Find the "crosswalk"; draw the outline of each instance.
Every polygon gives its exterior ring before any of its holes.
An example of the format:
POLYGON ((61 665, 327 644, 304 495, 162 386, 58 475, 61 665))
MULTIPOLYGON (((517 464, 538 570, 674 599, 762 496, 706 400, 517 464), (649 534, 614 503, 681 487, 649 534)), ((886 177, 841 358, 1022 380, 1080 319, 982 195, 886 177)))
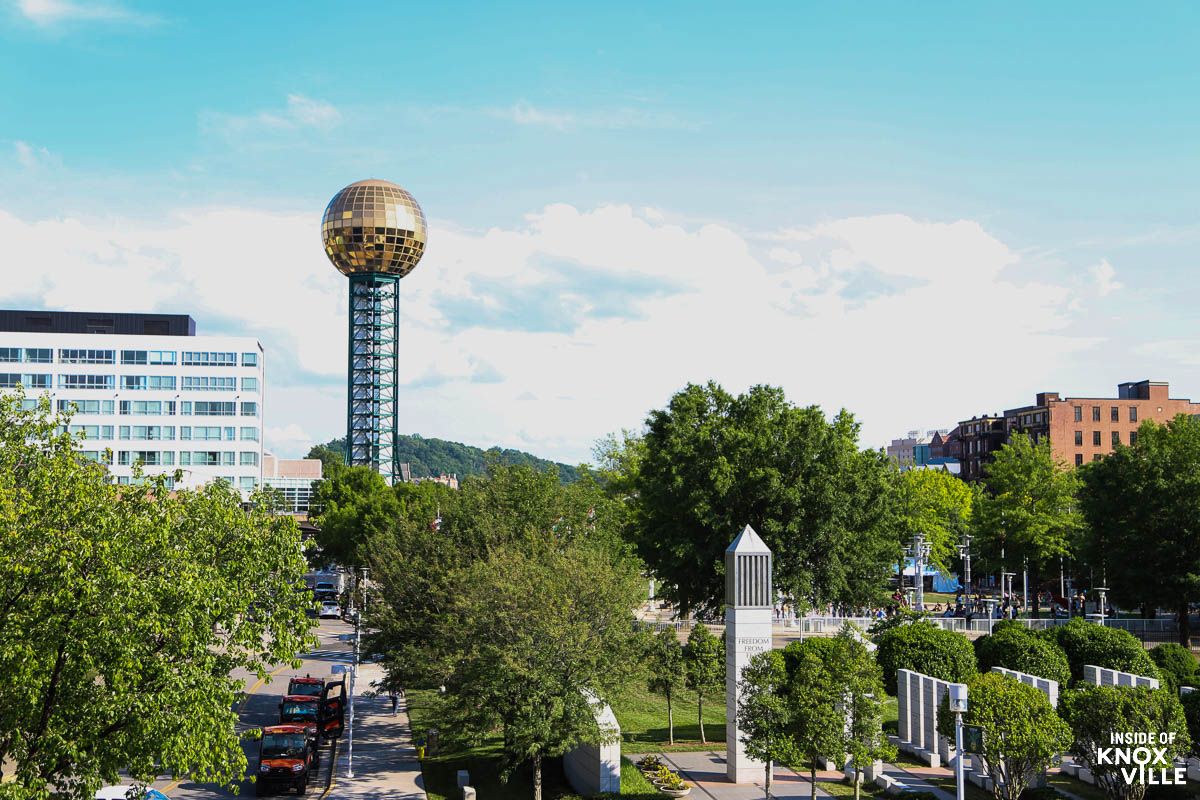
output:
POLYGON ((330 649, 318 649, 305 654, 301 657, 305 659, 320 660, 330 660, 348 663, 353 660, 353 653, 343 649, 334 650, 330 649))

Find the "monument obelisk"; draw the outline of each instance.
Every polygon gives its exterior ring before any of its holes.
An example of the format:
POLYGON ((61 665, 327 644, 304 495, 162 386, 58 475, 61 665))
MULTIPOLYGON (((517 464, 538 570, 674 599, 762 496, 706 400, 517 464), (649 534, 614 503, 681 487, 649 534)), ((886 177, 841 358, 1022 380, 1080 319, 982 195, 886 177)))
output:
POLYGON ((726 596, 726 686, 727 708, 726 738, 727 748, 727 778, 734 783, 745 783, 763 779, 766 765, 747 756, 737 720, 738 684, 742 671, 754 654, 772 649, 772 552, 748 524, 725 552, 726 596))

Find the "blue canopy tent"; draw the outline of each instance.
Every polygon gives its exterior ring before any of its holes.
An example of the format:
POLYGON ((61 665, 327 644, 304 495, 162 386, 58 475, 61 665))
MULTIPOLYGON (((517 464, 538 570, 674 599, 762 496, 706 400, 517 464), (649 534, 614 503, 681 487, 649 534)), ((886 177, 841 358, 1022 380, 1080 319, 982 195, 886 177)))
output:
MULTIPOLYGON (((954 593, 960 590, 962 586, 955 574, 943 574, 936 567, 926 564, 923 570, 923 577, 932 579, 932 590, 937 592, 954 593)), ((905 562, 904 575, 907 585, 911 585, 916 575, 915 559, 909 558, 905 562)), ((893 575, 897 570, 897 566, 893 565, 893 575)))

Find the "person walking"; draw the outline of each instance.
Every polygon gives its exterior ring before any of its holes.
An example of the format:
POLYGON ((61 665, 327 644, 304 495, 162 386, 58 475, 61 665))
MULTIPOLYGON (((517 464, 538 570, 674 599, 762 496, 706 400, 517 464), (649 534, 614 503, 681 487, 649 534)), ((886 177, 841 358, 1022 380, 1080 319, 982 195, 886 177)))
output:
POLYGON ((389 693, 392 709, 392 714, 393 718, 397 715, 398 709, 399 696, 395 689, 390 689, 389 693))

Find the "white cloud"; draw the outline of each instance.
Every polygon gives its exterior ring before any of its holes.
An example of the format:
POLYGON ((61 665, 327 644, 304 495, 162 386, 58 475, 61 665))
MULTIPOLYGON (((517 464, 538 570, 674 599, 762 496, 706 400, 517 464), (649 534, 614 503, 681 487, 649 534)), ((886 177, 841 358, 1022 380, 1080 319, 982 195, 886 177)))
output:
POLYGON ((44 147, 35 146, 23 141, 19 140, 14 142, 14 152, 17 162, 26 169, 32 170, 48 166, 61 166, 61 160, 44 147))
POLYGON ((264 430, 264 445, 266 449, 274 453, 305 454, 315 443, 312 437, 299 425, 294 422, 282 427, 267 426, 264 430))
POLYGON ((205 134, 220 137, 229 141, 240 141, 300 132, 307 129, 328 130, 336 127, 343 121, 340 111, 330 103, 293 93, 286 96, 286 109, 260 111, 248 114, 231 114, 222 112, 202 111, 198 116, 200 127, 205 134))
POLYGON ((84 2, 73 2, 69 0, 18 0, 17 7, 20 13, 36 24, 42 26, 83 21, 95 21, 125 23, 144 26, 160 23, 160 18, 136 12, 115 4, 84 2))
POLYGON ((560 131, 578 128, 593 128, 613 130, 638 129, 695 129, 698 125, 683 119, 670 112, 653 109, 627 106, 583 113, 534 107, 527 100, 521 100, 508 107, 484 109, 489 116, 527 126, 541 126, 560 131))
MULTIPOLYGON (((525 445, 541 456, 573 461, 587 458, 592 442, 609 431, 636 426, 686 383, 715 379, 735 393, 759 382, 783 386, 794 403, 849 408, 864 422, 864 442, 876 444, 915 426, 940 427, 1005 402, 1015 405, 1014 374, 1034 383, 1057 378, 1056 365, 1094 342, 1064 333, 1072 317, 1068 289, 1048 283, 1018 283, 1005 276, 1021 257, 973 221, 925 222, 898 215, 852 218, 796 227, 788 236, 790 257, 759 260, 754 244, 725 224, 674 222, 621 205, 585 210, 557 203, 530 215, 521 226, 478 233, 433 221, 426 258, 402 283, 401 430, 481 445, 525 445), (947 392, 958 374, 971 380, 947 392)), ((76 310, 174 311, 193 314, 200 333, 239 332, 260 337, 268 351, 268 442, 284 457, 302 455, 310 443, 343 433, 347 281, 328 264, 317 240, 320 209, 302 214, 233 208, 198 208, 170 212, 164 226, 58 219, 27 222, 0 210, 0 236, 13 263, 38 263, 41 269, 13 272, 0 288, 0 302, 76 310)))
POLYGON ((1096 280, 1098 293, 1102 296, 1106 296, 1112 292, 1123 288, 1123 284, 1113 280, 1115 274, 1115 270, 1107 260, 1102 258, 1099 263, 1089 268, 1089 272, 1096 280))

